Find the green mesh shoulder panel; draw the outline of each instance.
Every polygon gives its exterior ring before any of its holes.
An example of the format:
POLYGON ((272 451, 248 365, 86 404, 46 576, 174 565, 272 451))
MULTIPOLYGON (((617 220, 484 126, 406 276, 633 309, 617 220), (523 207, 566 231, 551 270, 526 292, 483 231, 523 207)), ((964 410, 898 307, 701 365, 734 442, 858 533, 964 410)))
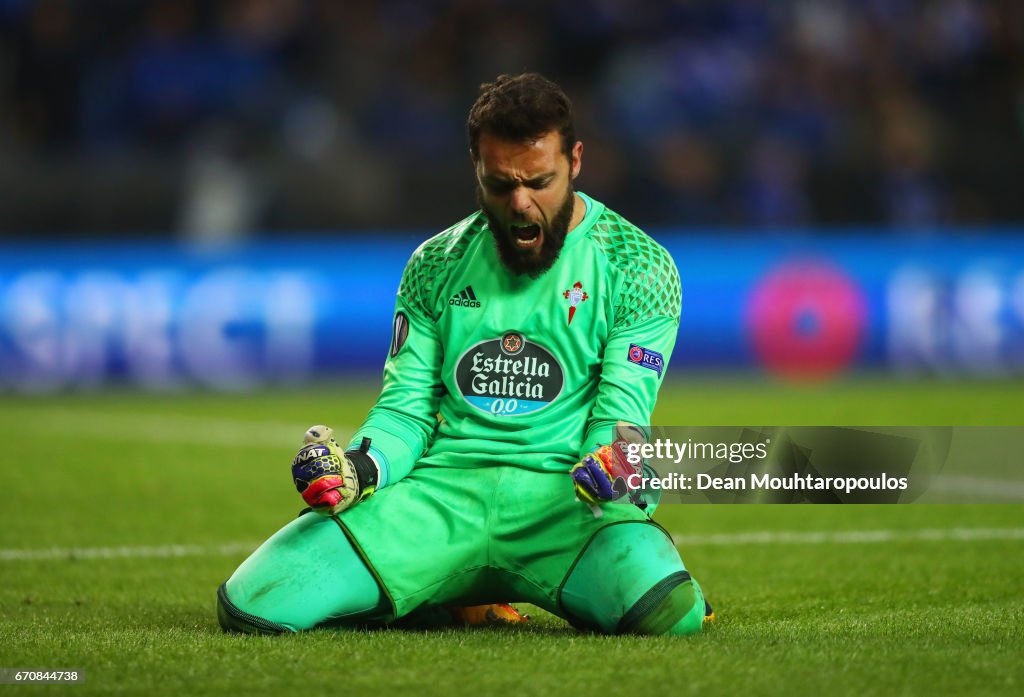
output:
POLYGON ((465 253, 470 243, 483 228, 485 223, 483 216, 478 212, 422 243, 413 254, 404 271, 398 293, 412 310, 416 311, 436 321, 435 302, 435 289, 443 282, 447 269, 453 268, 465 253))
POLYGON ((594 224, 590 236, 602 250, 612 265, 622 273, 624 278, 622 289, 616 301, 614 322, 616 326, 627 326, 655 316, 665 316, 678 320, 681 309, 681 289, 678 271, 669 253, 641 230, 614 212, 607 209, 594 224))

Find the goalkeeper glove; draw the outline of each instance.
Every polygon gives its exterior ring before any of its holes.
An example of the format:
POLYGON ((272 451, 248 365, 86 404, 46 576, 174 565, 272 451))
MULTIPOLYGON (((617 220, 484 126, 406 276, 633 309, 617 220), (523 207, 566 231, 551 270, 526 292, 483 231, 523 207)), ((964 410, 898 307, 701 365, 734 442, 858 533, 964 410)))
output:
POLYGON ((304 439, 306 443, 292 461, 292 473, 294 484, 306 503, 315 511, 327 515, 335 515, 374 493, 379 478, 377 466, 368 453, 371 439, 364 439, 359 449, 343 452, 333 437, 333 431, 327 426, 314 426, 307 430, 304 439))
MULTIPOLYGON (((571 469, 570 473, 574 482, 578 498, 588 504, 593 505, 618 499, 627 494, 629 490, 626 481, 627 473, 620 472, 616 466, 615 457, 611 446, 602 446, 586 456, 571 469)), ((631 469, 628 474, 633 474, 631 469)))
POLYGON ((637 491, 640 487, 643 474, 642 464, 629 464, 629 444, 646 442, 645 434, 637 427, 621 421, 616 424, 614 444, 610 446, 601 446, 586 456, 570 470, 578 498, 592 507, 600 503, 616 500, 626 496, 639 505, 637 491), (631 481, 631 475, 639 475, 631 481))

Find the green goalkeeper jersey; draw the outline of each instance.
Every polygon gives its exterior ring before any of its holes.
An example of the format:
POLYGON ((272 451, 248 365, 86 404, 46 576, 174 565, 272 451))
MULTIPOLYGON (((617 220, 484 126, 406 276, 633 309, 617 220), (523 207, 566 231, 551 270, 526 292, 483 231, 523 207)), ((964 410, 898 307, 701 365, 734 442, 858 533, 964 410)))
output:
POLYGON ((381 468, 380 487, 396 481, 418 466, 471 467, 510 465, 544 471, 564 472, 599 444, 610 443, 616 421, 648 425, 678 332, 681 298, 678 272, 668 252, 628 221, 582 193, 587 209, 584 219, 568 233, 561 254, 551 269, 537 279, 510 273, 501 262, 486 217, 479 211, 421 245, 408 262, 398 290, 392 342, 386 363, 382 393, 351 443, 358 445, 365 436, 373 440, 370 452, 381 468))

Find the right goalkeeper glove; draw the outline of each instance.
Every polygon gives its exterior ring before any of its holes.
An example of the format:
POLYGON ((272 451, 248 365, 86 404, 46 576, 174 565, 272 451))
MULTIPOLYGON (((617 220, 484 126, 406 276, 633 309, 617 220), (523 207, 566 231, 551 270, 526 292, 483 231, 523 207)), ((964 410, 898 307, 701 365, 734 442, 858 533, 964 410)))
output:
POLYGON ((314 426, 307 430, 304 439, 307 444, 298 453, 292 461, 292 473, 295 486, 305 501, 314 511, 326 515, 334 515, 343 511, 374 493, 378 480, 378 469, 368 453, 370 439, 364 439, 359 449, 342 452, 329 426, 314 426))

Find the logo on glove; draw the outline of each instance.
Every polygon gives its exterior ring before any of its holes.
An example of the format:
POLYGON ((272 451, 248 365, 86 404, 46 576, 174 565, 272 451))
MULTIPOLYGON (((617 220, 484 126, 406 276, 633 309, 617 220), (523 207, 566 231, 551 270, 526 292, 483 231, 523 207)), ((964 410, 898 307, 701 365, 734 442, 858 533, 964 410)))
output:
POLYGON ((348 507, 354 495, 358 490, 358 484, 351 468, 346 468, 343 459, 344 455, 338 453, 336 447, 326 443, 313 443, 303 447, 293 459, 292 474, 296 488, 307 504, 317 512, 332 515, 348 507))

